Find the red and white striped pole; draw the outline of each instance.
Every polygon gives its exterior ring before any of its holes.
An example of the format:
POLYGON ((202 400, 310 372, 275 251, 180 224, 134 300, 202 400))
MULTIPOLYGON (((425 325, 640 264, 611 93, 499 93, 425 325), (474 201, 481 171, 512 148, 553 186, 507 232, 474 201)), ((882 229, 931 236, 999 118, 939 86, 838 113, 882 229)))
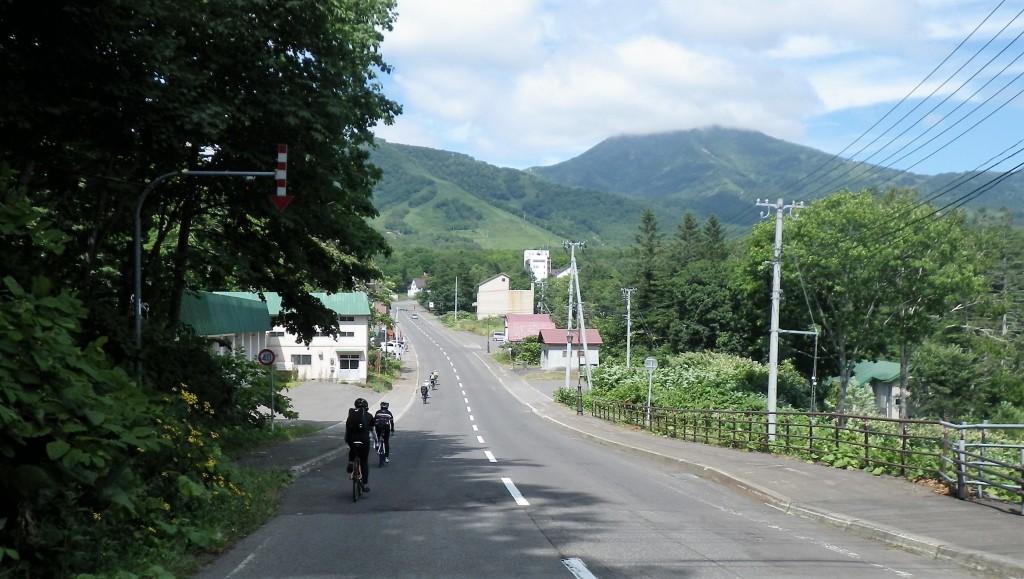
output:
POLYGON ((278 144, 278 151, 277 166, 275 171, 276 187, 276 195, 271 196, 271 200, 279 212, 283 212, 292 199, 292 197, 286 194, 287 168, 287 150, 288 146, 285 144, 278 144))

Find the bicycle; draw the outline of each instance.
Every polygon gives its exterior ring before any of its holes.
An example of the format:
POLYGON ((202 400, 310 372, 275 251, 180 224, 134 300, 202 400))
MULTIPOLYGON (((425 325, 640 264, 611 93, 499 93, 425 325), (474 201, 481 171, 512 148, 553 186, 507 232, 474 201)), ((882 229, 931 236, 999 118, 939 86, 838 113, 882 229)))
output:
POLYGON ((428 390, 427 386, 422 386, 421 389, 421 394, 424 405, 425 404, 427 403, 428 394, 428 390))
POLYGON ((379 468, 383 468, 385 464, 386 460, 386 454, 387 450, 386 445, 386 437, 382 435, 377 437, 377 442, 375 446, 376 448, 379 460, 379 468))
POLYGON ((360 454, 358 450, 358 446, 364 443, 358 441, 353 443, 353 449, 355 449, 355 458, 353 468, 353 472, 349 474, 353 484, 352 486, 353 502, 356 502, 363 492, 364 486, 362 481, 363 477, 363 471, 364 465, 360 454))

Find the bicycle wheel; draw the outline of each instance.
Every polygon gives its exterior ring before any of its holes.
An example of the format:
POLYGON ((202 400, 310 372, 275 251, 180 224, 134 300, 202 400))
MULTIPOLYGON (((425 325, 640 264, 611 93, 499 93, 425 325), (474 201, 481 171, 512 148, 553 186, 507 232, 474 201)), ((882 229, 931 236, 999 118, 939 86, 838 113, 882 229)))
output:
POLYGON ((385 463, 385 451, 383 441, 378 451, 379 463, 379 468, 383 468, 385 463))
POLYGON ((360 487, 361 473, 358 467, 359 462, 357 458, 356 462, 356 466, 353 471, 351 475, 352 479, 352 494, 353 502, 356 502, 361 491, 360 487))

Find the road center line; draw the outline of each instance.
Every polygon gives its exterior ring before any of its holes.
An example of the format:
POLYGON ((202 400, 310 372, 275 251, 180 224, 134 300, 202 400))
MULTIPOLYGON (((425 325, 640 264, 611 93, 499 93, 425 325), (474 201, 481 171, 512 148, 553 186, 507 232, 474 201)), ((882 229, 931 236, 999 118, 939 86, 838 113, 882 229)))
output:
POLYGON ((465 407, 467 408, 467 412, 472 412, 470 406, 465 407))
POLYGON ((467 403, 468 405, 468 398, 464 398, 464 403, 467 403))
POLYGON ((503 476, 502 481, 511 495, 515 500, 518 505, 523 506, 528 506, 529 502, 525 499, 513 483, 511 478, 504 478, 503 476))
POLYGON ((484 440, 483 437, 478 435, 477 438, 477 439, 480 444, 484 444, 484 440))
POLYGON ((474 418, 471 414, 469 417, 470 421, 474 421, 474 418))
POLYGON ((474 424, 473 426, 472 424, 472 427, 474 431, 478 431, 478 426, 474 424))
POLYGON ((494 463, 498 462, 497 461, 492 452, 488 450, 487 450, 483 452, 490 462, 494 463))

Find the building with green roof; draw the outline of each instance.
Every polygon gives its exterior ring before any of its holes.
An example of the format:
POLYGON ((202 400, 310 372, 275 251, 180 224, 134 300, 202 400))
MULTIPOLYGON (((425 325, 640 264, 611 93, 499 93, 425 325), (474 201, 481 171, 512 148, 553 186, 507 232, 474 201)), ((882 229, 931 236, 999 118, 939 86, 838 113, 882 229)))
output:
MULTIPOLYGON (((308 346, 298 341, 298 337, 288 333, 285 327, 276 323, 269 332, 266 347, 275 353, 277 369, 292 371, 298 380, 315 380, 349 382, 365 382, 368 376, 370 311, 369 297, 363 292, 337 293, 313 292, 313 296, 338 315, 339 334, 336 338, 323 333, 317 333, 308 346)), ((281 298, 277 292, 264 292, 264 302, 256 292, 214 292, 219 295, 264 303, 273 321, 281 313, 281 298)))

